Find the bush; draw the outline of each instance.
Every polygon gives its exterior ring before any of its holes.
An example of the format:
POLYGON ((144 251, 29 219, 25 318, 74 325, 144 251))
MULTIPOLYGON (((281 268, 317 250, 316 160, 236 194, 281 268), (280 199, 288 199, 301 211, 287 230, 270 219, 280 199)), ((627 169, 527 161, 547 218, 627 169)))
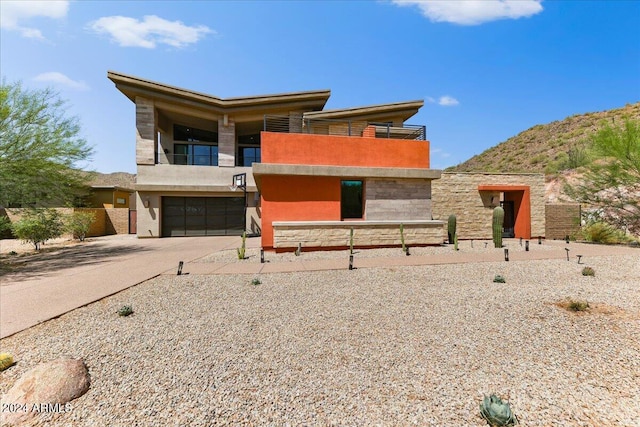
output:
POLYGON ((129 305, 124 305, 124 306, 120 308, 117 312, 119 316, 125 317, 131 315, 133 312, 133 310, 131 306, 129 305))
POLYGON ((506 283, 506 279, 501 275, 495 275, 494 279, 493 280, 494 283, 506 283))
POLYGON ((591 267, 584 267, 582 270, 582 275, 585 276, 595 276, 595 270, 591 267))
POLYGON ((604 222, 595 222, 581 228, 580 234, 582 238, 589 242, 609 244, 627 243, 631 241, 631 240, 623 231, 619 230, 604 222))
POLYGON ((74 238, 78 238, 80 241, 84 241, 87 233, 88 233, 92 224, 95 220, 95 215, 93 212, 83 211, 75 211, 66 217, 65 222, 65 227, 67 231, 73 234, 74 238))
POLYGON ((587 301, 575 300, 570 300, 568 303, 567 308, 572 311, 577 312, 586 311, 590 307, 588 302, 587 301))
POLYGON ((12 226, 13 233, 21 240, 26 243, 32 243, 37 251, 39 250, 41 243, 60 236, 63 231, 63 223, 61 214, 54 209, 30 209, 24 211, 22 218, 14 223, 12 226))

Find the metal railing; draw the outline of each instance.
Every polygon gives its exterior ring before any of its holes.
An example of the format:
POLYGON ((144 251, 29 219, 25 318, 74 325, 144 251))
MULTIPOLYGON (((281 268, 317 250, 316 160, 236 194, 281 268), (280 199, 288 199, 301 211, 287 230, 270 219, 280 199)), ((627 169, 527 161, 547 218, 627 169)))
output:
POLYGON ((298 133, 351 136, 371 136, 375 135, 376 138, 386 138, 416 140, 426 140, 426 126, 416 125, 412 125, 394 126, 390 123, 378 123, 361 120, 344 120, 314 119, 283 115, 265 115, 263 130, 269 132, 298 133))

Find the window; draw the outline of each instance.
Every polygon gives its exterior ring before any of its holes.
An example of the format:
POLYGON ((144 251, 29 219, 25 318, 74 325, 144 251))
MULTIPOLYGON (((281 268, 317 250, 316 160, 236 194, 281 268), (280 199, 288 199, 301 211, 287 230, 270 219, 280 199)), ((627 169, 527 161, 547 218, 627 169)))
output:
POLYGON ((363 181, 349 180, 343 180, 341 183, 341 219, 361 219, 363 216, 363 181))
POLYGON ((218 135, 216 132, 184 126, 175 124, 173 128, 173 139, 176 141, 199 142, 218 142, 218 135))
POLYGON ((254 134, 250 135, 244 135, 238 136, 238 153, 236 157, 236 166, 241 166, 250 167, 252 163, 259 163, 261 160, 260 134, 254 134))
POLYGON ((214 166, 218 166, 218 146, 214 145, 188 144, 174 144, 174 164, 185 165, 214 166))

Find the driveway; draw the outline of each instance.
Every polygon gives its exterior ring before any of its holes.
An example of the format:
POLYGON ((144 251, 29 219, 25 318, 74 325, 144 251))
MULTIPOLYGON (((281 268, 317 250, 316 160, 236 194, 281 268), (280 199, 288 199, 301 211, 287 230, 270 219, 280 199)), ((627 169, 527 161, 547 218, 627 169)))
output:
MULTIPOLYGON (((0 276, 0 339, 8 336, 140 283, 170 270, 177 271, 179 261, 189 262, 219 250, 238 247, 241 239, 235 236, 215 237, 190 237, 166 239, 138 239, 130 234, 96 238, 84 243, 41 254, 17 270, 0 276)), ((259 239, 249 239, 248 244, 259 244, 259 239)))

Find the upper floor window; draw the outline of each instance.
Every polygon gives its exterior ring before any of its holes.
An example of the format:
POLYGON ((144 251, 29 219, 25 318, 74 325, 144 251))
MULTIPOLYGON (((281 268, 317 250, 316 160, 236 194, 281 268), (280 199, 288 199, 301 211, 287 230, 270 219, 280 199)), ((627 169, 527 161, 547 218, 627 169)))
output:
POLYGON ((218 166, 218 145, 188 144, 174 144, 174 164, 184 165, 218 166))
POLYGON ((238 136, 238 147, 236 159, 236 166, 241 166, 250 167, 252 163, 257 163, 261 162, 260 134, 255 134, 251 135, 244 135, 238 136))
POLYGON ((175 124, 173 127, 173 137, 175 141, 200 142, 218 142, 218 136, 217 132, 210 131, 186 126, 175 124))

